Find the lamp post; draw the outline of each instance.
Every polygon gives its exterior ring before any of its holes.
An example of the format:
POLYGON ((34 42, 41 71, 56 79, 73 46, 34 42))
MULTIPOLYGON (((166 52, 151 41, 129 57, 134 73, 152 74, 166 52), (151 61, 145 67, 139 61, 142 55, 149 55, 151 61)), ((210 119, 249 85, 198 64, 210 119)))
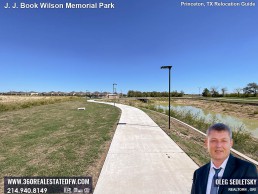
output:
POLYGON ((87 93, 90 91, 86 90, 85 96, 86 98, 86 102, 87 100, 87 93))
POLYGON ((170 84, 171 70, 172 66, 162 66, 161 69, 169 69, 169 130, 170 128, 170 84))
MULTIPOLYGON (((115 83, 113 83, 113 96, 115 99, 114 93, 115 93, 115 85, 118 85, 115 83)), ((114 98, 114 107, 115 105, 115 100, 114 98)))

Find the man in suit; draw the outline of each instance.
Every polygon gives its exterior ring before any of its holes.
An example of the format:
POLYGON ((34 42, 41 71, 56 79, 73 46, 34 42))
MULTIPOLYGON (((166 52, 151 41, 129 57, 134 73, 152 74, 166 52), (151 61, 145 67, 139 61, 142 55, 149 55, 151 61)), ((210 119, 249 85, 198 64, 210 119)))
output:
MULTIPOLYGON (((211 162, 201 167, 194 172, 191 194, 226 194, 247 193, 248 191, 244 192, 230 190, 230 187, 220 186, 219 187, 214 185, 214 180, 220 177, 229 179, 245 179, 252 178, 257 180, 258 176, 257 174, 257 170, 254 164, 248 162, 235 157, 230 154, 230 150, 233 145, 232 133, 231 129, 227 126, 221 123, 218 123, 211 126, 207 131, 207 136, 205 142, 207 148, 211 158, 211 162)), ((254 194, 258 194, 258 187, 256 190, 248 192, 254 194)))

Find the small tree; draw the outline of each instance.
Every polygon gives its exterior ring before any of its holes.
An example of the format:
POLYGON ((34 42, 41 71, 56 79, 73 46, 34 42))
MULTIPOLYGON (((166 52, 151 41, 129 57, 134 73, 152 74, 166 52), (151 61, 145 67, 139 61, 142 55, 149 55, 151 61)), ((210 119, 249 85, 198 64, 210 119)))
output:
POLYGON ((257 83, 253 83, 255 82, 251 83, 247 84, 248 85, 244 88, 243 89, 244 93, 247 94, 254 94, 255 97, 257 95, 258 87, 257 83))
POLYGON ((210 91, 206 88, 205 88, 202 93, 202 96, 207 97, 211 96, 210 95, 210 91))
POLYGON ((218 97, 219 95, 218 91, 216 90, 218 90, 217 87, 211 87, 210 92, 212 97, 218 97))
POLYGON ((238 97, 240 97, 240 92, 243 90, 240 88, 236 88, 235 90, 237 94, 238 97))
POLYGON ((225 87, 221 89, 223 97, 224 97, 227 90, 227 88, 225 87))

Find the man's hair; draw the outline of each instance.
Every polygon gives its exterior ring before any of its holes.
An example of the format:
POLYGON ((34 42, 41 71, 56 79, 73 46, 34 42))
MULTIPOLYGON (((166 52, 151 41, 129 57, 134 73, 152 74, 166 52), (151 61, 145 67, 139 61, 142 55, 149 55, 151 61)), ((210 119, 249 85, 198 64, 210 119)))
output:
POLYGON ((208 136, 210 132, 210 131, 214 130, 219 131, 227 131, 229 133, 230 137, 231 140, 232 138, 232 130, 226 125, 222 123, 217 123, 215 124, 214 124, 208 128, 207 133, 206 132, 207 136, 208 136))

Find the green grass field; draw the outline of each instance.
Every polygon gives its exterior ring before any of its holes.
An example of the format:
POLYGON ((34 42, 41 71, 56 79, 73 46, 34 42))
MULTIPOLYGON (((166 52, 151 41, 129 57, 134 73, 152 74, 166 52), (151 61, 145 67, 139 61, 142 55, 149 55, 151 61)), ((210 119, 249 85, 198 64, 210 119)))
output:
POLYGON ((102 166, 95 168, 96 164, 101 163, 98 161, 103 160, 103 154, 106 150, 105 145, 110 142, 114 133, 120 114, 120 110, 112 106, 94 103, 89 103, 84 99, 76 101, 71 101, 39 106, 12 111, 0 112, 0 176, 2 181, 4 176, 95 176, 93 179, 97 176, 102 166), (78 111, 77 107, 86 107, 85 111, 82 110, 78 111))

